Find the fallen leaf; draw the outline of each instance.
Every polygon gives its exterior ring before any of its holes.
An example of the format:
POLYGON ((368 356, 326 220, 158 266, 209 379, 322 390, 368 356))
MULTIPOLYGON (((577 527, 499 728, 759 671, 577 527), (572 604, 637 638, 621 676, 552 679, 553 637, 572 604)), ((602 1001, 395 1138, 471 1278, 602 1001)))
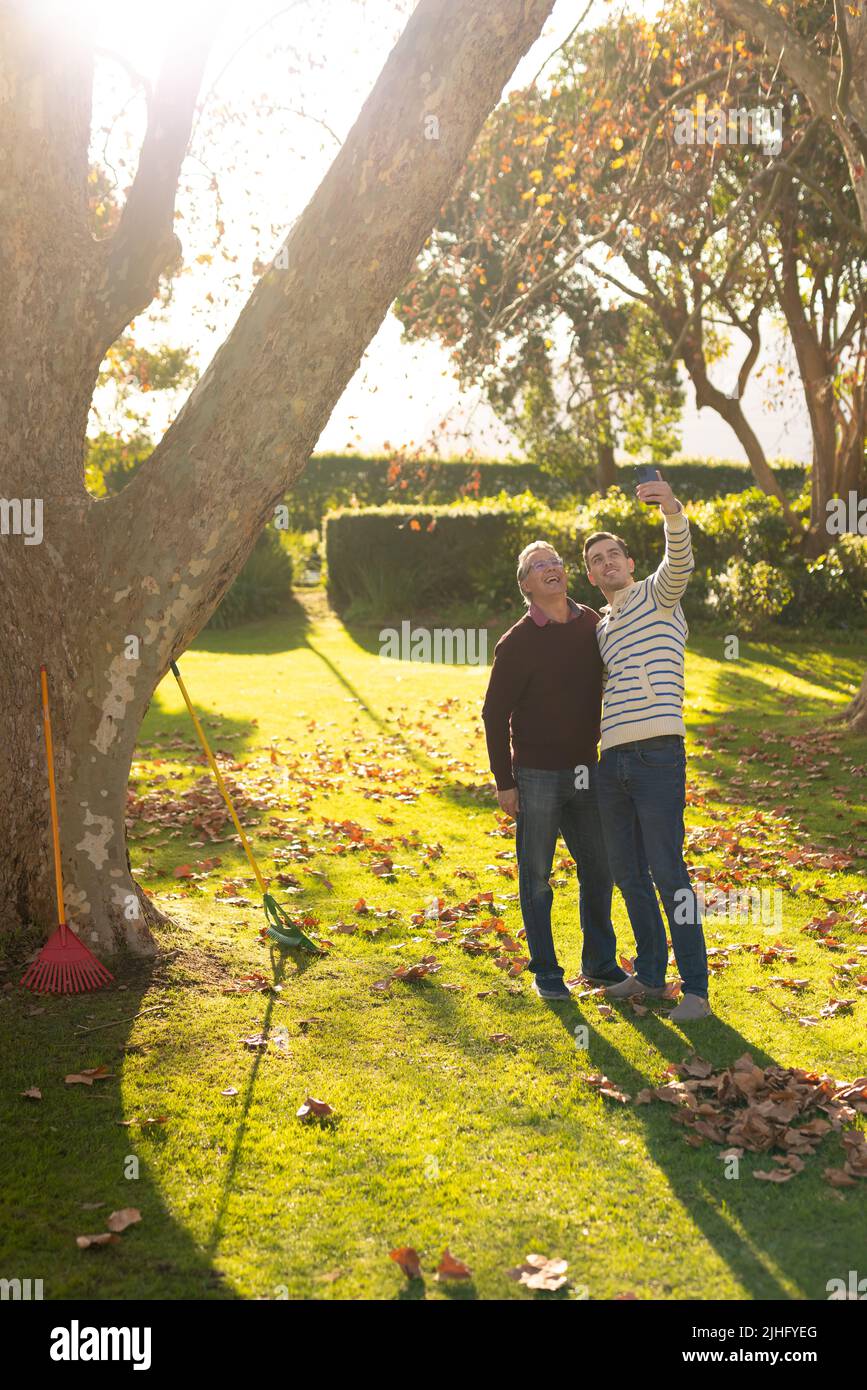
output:
POLYGON ((129 1226, 138 1223, 142 1218, 140 1210, 133 1208, 124 1208, 111 1213, 106 1223, 110 1231, 116 1233, 122 1232, 129 1226))
POLYGON ((472 1277, 471 1269, 463 1262, 452 1255, 447 1247, 443 1252, 436 1273, 437 1279, 468 1279, 472 1277))
POLYGON ((420 1257, 413 1247, 400 1247, 389 1252, 389 1257, 398 1264, 408 1279, 415 1279, 421 1277, 420 1257))
POLYGON ((109 1073, 106 1066, 102 1065, 96 1068, 92 1068, 84 1069, 80 1072, 67 1075, 64 1079, 67 1084, 81 1084, 92 1085, 95 1080, 109 1079, 113 1074, 109 1073))
POLYGON ((308 1096, 305 1101, 298 1109, 296 1113, 297 1117, 306 1120, 314 1117, 327 1117, 333 1113, 333 1109, 328 1103, 308 1096))
POLYGON ((542 1255, 531 1254, 526 1256, 523 1264, 517 1268, 505 1271, 508 1277, 531 1289, 555 1291, 569 1282, 566 1273, 568 1262, 561 1259, 550 1259, 542 1255))

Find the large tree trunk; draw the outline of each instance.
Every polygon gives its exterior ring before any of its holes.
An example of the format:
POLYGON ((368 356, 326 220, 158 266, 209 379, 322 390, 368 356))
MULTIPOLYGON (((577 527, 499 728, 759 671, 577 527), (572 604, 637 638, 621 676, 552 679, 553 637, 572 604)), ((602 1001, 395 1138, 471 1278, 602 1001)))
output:
POLYGON ((862 733, 867 733, 867 672, 865 672, 859 692, 845 712, 849 725, 853 732, 862 733))
POLYGON ((119 332, 152 299, 160 273, 178 250, 172 229, 173 200, 208 42, 203 24, 171 43, 171 56, 153 95, 139 169, 117 232, 105 241, 92 240, 85 205, 92 66, 88 42, 35 21, 22 6, 0 11, 0 122, 8 159, 0 196, 0 245, 8 262, 0 286, 0 324, 6 349, 0 360, 0 491, 5 499, 44 499, 44 539, 28 546, 21 535, 0 537, 0 792, 4 834, 0 840, 0 928, 54 923, 45 766, 37 683, 39 662, 49 665, 67 904, 73 924, 106 953, 125 942, 138 952, 153 949, 145 907, 129 875, 123 801, 140 718, 172 658, 185 649, 237 574, 274 506, 297 477, 392 300, 402 286, 482 123, 551 9, 551 0, 421 0, 333 166, 155 454, 120 495, 96 502, 83 488, 86 415, 100 362, 119 332))

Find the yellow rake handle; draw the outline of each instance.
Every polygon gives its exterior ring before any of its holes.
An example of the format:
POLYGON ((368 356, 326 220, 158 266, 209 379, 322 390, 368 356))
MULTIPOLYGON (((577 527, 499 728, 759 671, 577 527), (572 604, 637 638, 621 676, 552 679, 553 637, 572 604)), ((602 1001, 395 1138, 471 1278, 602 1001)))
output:
POLYGON ((47 757, 55 878, 58 912, 58 924, 65 929, 65 919, 58 817, 54 765, 53 745, 50 716, 46 665, 42 664, 40 668, 43 723, 47 757))
POLYGON ((268 891, 254 857, 248 840, 238 818, 217 764, 211 751, 204 732, 190 699, 176 663, 172 660, 171 669, 179 686, 188 710, 216 781, 246 853, 249 862, 263 895, 268 891))

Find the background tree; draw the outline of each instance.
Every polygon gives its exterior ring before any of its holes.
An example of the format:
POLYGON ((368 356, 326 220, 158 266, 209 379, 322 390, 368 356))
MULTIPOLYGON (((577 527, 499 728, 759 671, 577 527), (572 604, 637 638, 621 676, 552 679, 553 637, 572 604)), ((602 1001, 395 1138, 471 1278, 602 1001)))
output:
MULTIPOLYGON (((814 114, 838 142, 849 172, 849 190, 857 203, 862 234, 867 232, 867 17, 865 5, 834 0, 833 10, 812 2, 766 6, 753 0, 717 0, 717 9, 736 25, 751 30, 762 42, 770 59, 777 62, 805 95, 814 114)), ((807 177, 810 187, 818 192, 832 213, 840 234, 858 235, 833 189, 827 189, 820 174, 807 177)), ((852 728, 862 733, 867 727, 867 671, 859 691, 845 715, 852 728)), ((804 182, 804 172, 792 164, 790 174, 804 182)))
POLYGON ((729 266, 721 252, 709 192, 713 171, 704 151, 681 151, 675 143, 671 115, 676 99, 687 99, 684 71, 697 71, 720 88, 731 69, 731 48, 691 10, 676 12, 677 29, 656 28, 630 15, 569 39, 549 90, 518 93, 490 119, 420 264, 419 275, 400 300, 408 334, 434 331, 464 363, 523 332, 538 338, 538 317, 547 315, 552 354, 556 352, 553 319, 569 337, 569 305, 592 302, 586 286, 595 281, 597 308, 606 312, 614 296, 641 311, 644 355, 617 371, 626 397, 639 405, 651 397, 645 437, 654 417, 670 418, 677 401, 674 363, 681 361, 692 379, 698 404, 716 409, 735 431, 763 488, 787 504, 740 402, 759 351, 760 302, 750 277, 758 262, 729 266), (712 270, 723 280, 727 305, 715 305, 718 317, 748 338, 737 392, 726 393, 711 382, 710 367, 725 348, 720 323, 697 311, 708 301, 712 270), (752 308, 740 314, 733 308, 737 287, 753 287, 752 308))
POLYGON ((123 815, 129 768, 142 715, 159 680, 201 627, 243 564, 273 508, 303 468, 325 423, 418 253, 488 111, 550 11, 551 0, 421 0, 327 175, 287 237, 281 263, 267 268, 234 328, 145 465, 118 495, 95 500, 84 487, 85 434, 92 396, 106 352, 156 294, 160 276, 180 253, 172 222, 175 193, 214 23, 210 10, 189 31, 175 33, 153 93, 136 175, 116 225, 107 237, 94 238, 87 206, 93 47, 84 27, 61 34, 43 9, 7 3, 0 10, 0 135, 6 155, 0 211, 0 239, 6 264, 0 284, 0 319, 4 340, 17 346, 0 361, 0 478, 5 499, 42 499, 44 543, 27 546, 20 534, 0 538, 0 705, 3 720, 0 784, 5 829, 0 850, 0 918, 4 927, 53 920, 43 749, 36 693, 39 662, 50 663, 68 907, 85 936, 112 950, 122 938, 136 951, 153 949, 146 921, 156 915, 130 879, 123 815))
MULTIPOLYGON (((610 293, 597 297, 592 342, 606 342, 612 292, 656 324, 651 358, 620 372, 635 387, 643 369, 651 390, 679 360, 693 383, 697 407, 714 409, 733 429, 763 490, 779 500, 792 534, 800 540, 803 530, 764 454, 742 400, 752 374, 762 372, 762 323, 772 310, 793 319, 801 340, 818 337, 825 377, 834 380, 833 400, 814 410, 814 390, 802 356, 797 357, 817 448, 811 536, 815 537, 828 487, 850 467, 861 404, 863 320, 859 307, 862 248, 820 216, 799 216, 794 278, 802 288, 817 266, 836 261, 834 310, 816 295, 825 326, 804 324, 763 246, 774 208, 791 179, 783 167, 797 159, 808 180, 812 161, 828 179, 827 151, 816 138, 804 100, 776 73, 766 54, 694 6, 677 4, 652 26, 631 15, 570 39, 549 93, 529 91, 499 110, 489 122, 400 306, 408 334, 433 333, 451 346, 460 364, 486 365, 496 347, 527 340, 527 391, 530 401, 557 399, 539 388, 541 347, 548 340, 552 362, 558 353, 558 322, 568 335, 571 305, 594 303, 586 285, 593 278, 610 293), (747 113, 779 103, 783 111, 783 146, 776 157, 747 144, 684 139, 683 112, 707 112, 710 104, 747 113), (733 390, 714 380, 715 365, 737 339, 745 344, 733 390), (831 328, 848 295, 856 296, 844 326, 831 328)), ((793 213, 791 196, 776 217, 780 226, 793 213)))

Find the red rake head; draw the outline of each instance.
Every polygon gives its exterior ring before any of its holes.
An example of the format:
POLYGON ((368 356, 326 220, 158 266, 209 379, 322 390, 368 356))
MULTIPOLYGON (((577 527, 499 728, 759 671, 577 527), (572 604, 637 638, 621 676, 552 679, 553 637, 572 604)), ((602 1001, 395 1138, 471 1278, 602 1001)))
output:
POLYGON ((20 981, 21 985, 36 992, 48 992, 61 994, 84 992, 101 988, 115 978, 66 924, 61 924, 51 936, 37 958, 29 967, 20 981))

